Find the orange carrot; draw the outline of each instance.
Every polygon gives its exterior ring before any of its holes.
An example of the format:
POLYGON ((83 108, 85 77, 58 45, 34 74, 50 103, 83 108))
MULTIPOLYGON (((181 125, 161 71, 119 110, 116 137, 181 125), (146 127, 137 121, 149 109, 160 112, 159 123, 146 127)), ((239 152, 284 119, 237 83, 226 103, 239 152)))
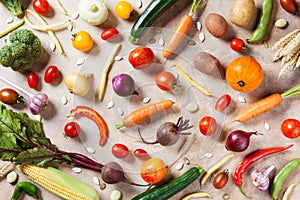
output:
POLYGON ((264 113, 270 110, 271 110, 281 104, 282 100, 282 96, 280 94, 276 93, 275 93, 263 99, 251 104, 239 113, 237 117, 236 116, 235 121, 242 122, 243 122, 247 121, 256 116, 264 113))
POLYGON ((185 36, 188 32, 193 22, 193 18, 192 17, 195 12, 202 7, 203 7, 207 0, 194 0, 191 8, 189 14, 185 14, 181 17, 173 31, 170 37, 166 43, 163 49, 162 55, 164 58, 168 58, 177 48, 181 43, 185 36))
POLYGON ((136 125, 139 124, 149 118, 150 116, 155 114, 161 111, 168 109, 172 107, 174 103, 172 100, 164 100, 159 102, 145 106, 128 114, 123 120, 123 123, 119 124, 116 125, 116 128, 119 129, 123 127, 127 127, 128 128, 136 125))
POLYGON ((298 95, 300 94, 300 84, 298 84, 287 91, 281 94, 276 93, 270 95, 263 99, 251 104, 239 113, 237 117, 236 117, 234 121, 241 122, 245 122, 253 118, 254 117, 264 113, 273 109, 281 104, 283 99, 289 97, 293 96, 298 95))

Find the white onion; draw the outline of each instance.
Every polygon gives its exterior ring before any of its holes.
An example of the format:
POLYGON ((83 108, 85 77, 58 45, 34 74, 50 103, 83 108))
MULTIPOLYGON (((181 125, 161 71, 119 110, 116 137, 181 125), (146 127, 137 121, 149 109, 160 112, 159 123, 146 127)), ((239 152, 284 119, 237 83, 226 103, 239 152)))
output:
POLYGON ((82 74, 84 75, 77 73, 72 73, 68 75, 67 75, 64 80, 66 86, 71 93, 78 96, 84 96, 88 93, 89 89, 89 85, 88 80, 89 74, 82 74))

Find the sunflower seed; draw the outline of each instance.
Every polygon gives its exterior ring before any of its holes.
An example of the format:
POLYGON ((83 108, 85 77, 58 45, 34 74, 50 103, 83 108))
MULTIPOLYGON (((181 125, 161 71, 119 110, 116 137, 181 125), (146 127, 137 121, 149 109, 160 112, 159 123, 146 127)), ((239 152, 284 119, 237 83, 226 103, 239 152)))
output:
POLYGON ((72 19, 76 20, 77 18, 78 20, 79 14, 77 11, 75 12, 71 15, 72 19))
POLYGON ((176 170, 180 171, 181 170, 183 169, 184 163, 182 162, 178 163, 176 166, 176 170))
POLYGON ((95 149, 91 147, 88 147, 86 148, 87 150, 90 154, 94 154, 95 153, 95 149))
POLYGON ((246 99, 242 96, 238 96, 238 101, 242 103, 246 103, 246 99))
POLYGON ((113 108, 115 104, 114 103, 113 101, 109 101, 107 105, 107 109, 113 108))
POLYGON ((73 167, 75 168, 72 168, 72 171, 76 173, 81 173, 82 171, 82 169, 77 167, 73 167))
POLYGON ((196 23, 196 27, 199 32, 200 30, 201 32, 202 26, 201 22, 197 21, 196 23))
POLYGON ((160 46, 164 46, 165 44, 165 40, 164 42, 163 38, 160 38, 158 42, 160 46))
POLYGON ((77 60, 76 65, 79 66, 83 64, 84 64, 85 60, 85 59, 81 57, 77 60))
POLYGON ((141 0, 137 0, 135 3, 135 7, 139 9, 142 8, 142 1, 141 0))
POLYGON ((123 57, 118 55, 116 56, 115 56, 114 60, 116 61, 120 61, 124 58, 123 57))
POLYGON ((269 48, 269 44, 265 41, 263 41, 263 44, 266 49, 268 49, 269 48))
POLYGON ((101 183, 100 185, 100 189, 103 190, 106 188, 106 184, 105 183, 101 183))
POLYGON ((7 24, 9 24, 13 23, 14 19, 13 17, 8 17, 6 21, 7 24))
POLYGON ((68 103, 68 100, 66 96, 64 95, 63 97, 62 95, 61 102, 64 106, 65 105, 68 103))
POLYGON ((55 51, 56 47, 55 43, 54 42, 50 42, 49 45, 50 49, 53 51, 55 51))
POLYGON ((143 103, 146 104, 150 102, 151 100, 151 98, 150 97, 146 97, 143 99, 143 103))
POLYGON ((98 178, 94 176, 93 178, 93 182, 97 185, 100 185, 100 182, 98 178))
POLYGON ((199 39, 201 43, 203 43, 205 39, 205 35, 202 33, 199 34, 199 39))
POLYGON ((264 121, 264 126, 265 130, 270 130, 270 128, 271 128, 269 123, 265 122, 264 121))
POLYGON ((155 34, 161 34, 162 33, 161 29, 157 28, 154 29, 155 34))

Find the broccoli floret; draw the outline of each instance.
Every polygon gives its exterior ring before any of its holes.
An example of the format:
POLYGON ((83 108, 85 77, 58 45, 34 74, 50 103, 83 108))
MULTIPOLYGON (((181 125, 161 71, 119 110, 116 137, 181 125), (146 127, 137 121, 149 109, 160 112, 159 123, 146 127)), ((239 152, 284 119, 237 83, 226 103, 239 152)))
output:
POLYGON ((32 67, 32 65, 42 57, 43 50, 42 48, 40 39, 35 35, 34 35, 32 31, 25 29, 16 30, 9 34, 8 38, 8 42, 5 46, 0 49, 0 63, 5 67, 11 67, 15 71, 21 72, 32 67))
POLYGON ((0 1, 6 8, 12 12, 14 16, 17 16, 23 13, 22 6, 22 0, 0 0, 0 1))

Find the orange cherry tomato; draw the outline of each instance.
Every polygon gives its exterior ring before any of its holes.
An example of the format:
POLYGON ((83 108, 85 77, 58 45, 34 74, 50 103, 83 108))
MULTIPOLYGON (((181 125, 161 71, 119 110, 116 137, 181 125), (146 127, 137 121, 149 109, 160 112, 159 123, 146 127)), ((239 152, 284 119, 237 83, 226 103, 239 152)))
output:
POLYGON ((73 47, 78 50, 83 51, 89 51, 93 46, 93 40, 91 36, 88 32, 84 31, 79 31, 79 32, 73 35, 72 42, 73 47))
POLYGON ((163 161, 159 158, 151 158, 147 160, 142 164, 142 165, 140 174, 144 181, 145 181, 151 184, 155 184, 160 182, 166 175, 167 170, 165 165, 163 161))

